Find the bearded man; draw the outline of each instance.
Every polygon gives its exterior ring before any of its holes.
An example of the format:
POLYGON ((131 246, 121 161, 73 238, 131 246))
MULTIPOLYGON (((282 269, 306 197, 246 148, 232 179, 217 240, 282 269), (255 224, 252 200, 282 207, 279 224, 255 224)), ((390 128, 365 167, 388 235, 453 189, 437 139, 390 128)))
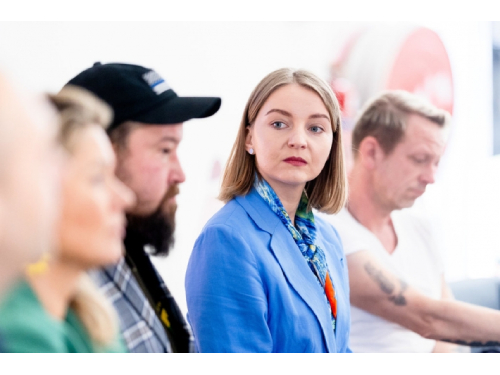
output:
POLYGON ((179 97, 159 74, 151 69, 136 65, 115 63, 109 64, 95 63, 92 67, 82 72, 69 81, 67 85, 75 85, 88 90, 109 104, 114 109, 114 119, 108 130, 117 158, 116 175, 136 194, 136 204, 127 213, 127 227, 124 240, 125 256, 117 265, 93 272, 93 277, 114 305, 120 318, 120 327, 129 352, 193 352, 193 345, 189 327, 171 294, 151 261, 150 256, 166 256, 173 243, 175 208, 175 196, 179 193, 178 185, 186 180, 176 151, 183 136, 183 122, 195 118, 205 118, 217 113, 222 99, 214 97, 179 97))

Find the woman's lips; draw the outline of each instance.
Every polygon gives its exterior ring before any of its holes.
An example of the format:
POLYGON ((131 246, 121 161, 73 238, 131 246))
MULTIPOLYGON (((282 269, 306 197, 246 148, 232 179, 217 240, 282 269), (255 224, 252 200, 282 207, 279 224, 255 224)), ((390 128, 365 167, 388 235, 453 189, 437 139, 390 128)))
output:
POLYGON ((286 162, 292 165, 297 166, 303 166, 307 164, 307 162, 303 159, 299 157, 288 157, 290 158, 284 159, 284 162, 286 162))

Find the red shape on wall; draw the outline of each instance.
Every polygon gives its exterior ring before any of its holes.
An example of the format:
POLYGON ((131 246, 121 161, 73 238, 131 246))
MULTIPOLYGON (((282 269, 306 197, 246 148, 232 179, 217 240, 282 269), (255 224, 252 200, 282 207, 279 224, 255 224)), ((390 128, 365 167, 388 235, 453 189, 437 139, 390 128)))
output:
POLYGON ((403 89, 425 97, 433 104, 452 113, 453 109, 453 82, 450 62, 448 55, 442 42, 438 35, 431 30, 424 28, 417 28, 406 38, 394 60, 385 88, 390 89, 403 89))

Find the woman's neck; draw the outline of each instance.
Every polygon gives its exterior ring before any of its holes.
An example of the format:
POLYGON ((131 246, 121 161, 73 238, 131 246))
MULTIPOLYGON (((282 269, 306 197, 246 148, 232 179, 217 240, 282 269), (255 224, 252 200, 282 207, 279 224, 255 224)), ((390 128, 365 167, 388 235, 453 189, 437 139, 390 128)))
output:
POLYGON ((295 225, 295 215, 299 205, 302 194, 304 190, 305 184, 301 185, 292 186, 288 185, 276 184, 277 183, 272 184, 268 181, 269 184, 273 189, 280 200, 290 219, 293 225, 295 225))
POLYGON ((50 265, 45 273, 37 275, 28 275, 28 281, 44 307, 50 315, 57 319, 62 320, 65 318, 71 300, 76 290, 80 277, 83 272, 75 267, 64 263, 55 259, 50 265))

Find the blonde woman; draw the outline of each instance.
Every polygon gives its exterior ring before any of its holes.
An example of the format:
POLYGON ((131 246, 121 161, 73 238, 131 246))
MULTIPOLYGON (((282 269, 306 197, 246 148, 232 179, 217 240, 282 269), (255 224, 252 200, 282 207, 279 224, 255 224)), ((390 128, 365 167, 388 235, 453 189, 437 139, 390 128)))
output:
POLYGON ((206 225, 195 244, 189 263, 186 278, 188 317, 192 326, 198 351, 204 352, 347 352, 350 320, 347 268, 338 234, 332 226, 314 216, 312 209, 330 213, 338 212, 344 205, 347 193, 342 147, 339 106, 333 93, 326 83, 311 73, 303 70, 280 69, 270 74, 259 83, 248 100, 233 149, 224 174, 220 197, 226 204, 206 225))
POLYGON ((124 352, 125 348, 118 334, 118 320, 110 304, 97 290, 85 272, 92 268, 111 264, 120 260, 125 226, 124 209, 133 202, 133 194, 114 175, 115 160, 113 150, 104 129, 111 121, 111 110, 103 103, 90 94, 79 89, 67 87, 51 99, 60 112, 62 126, 60 134, 61 141, 69 156, 64 172, 62 190, 62 209, 59 227, 59 247, 47 262, 41 262, 29 270, 26 280, 17 285, 6 298, 0 309, 0 330, 4 333, 5 348, 10 352, 124 352))

